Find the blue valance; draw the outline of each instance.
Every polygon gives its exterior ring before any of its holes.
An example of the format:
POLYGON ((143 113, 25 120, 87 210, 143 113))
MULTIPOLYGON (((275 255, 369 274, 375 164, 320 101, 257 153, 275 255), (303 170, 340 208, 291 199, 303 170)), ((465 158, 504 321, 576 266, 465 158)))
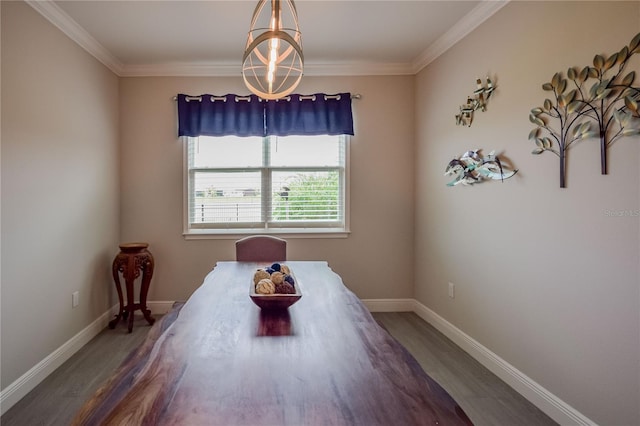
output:
POLYGON ((179 136, 223 136, 227 135, 248 136, 264 136, 264 103, 255 95, 241 97, 231 94, 220 96, 205 94, 198 96, 191 96, 179 94, 177 98, 178 106, 179 136))
POLYGON ((241 96, 230 94, 224 96, 208 95, 192 96, 181 94, 177 95, 179 129, 178 136, 223 136, 228 135, 243 136, 256 136, 323 135, 354 134, 350 92, 333 95, 319 93, 311 95, 294 94, 279 100, 263 100, 255 95, 241 96))

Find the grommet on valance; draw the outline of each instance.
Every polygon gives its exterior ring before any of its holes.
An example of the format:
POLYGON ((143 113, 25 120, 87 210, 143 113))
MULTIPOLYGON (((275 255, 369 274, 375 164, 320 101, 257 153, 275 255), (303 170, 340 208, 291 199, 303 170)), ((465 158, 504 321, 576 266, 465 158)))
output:
POLYGON ((353 134, 353 122, 351 100, 361 96, 344 93, 332 95, 317 93, 309 95, 292 94, 275 102, 263 99, 255 95, 242 96, 233 94, 223 96, 207 95, 193 96, 182 94, 177 95, 178 107, 178 136, 223 136, 232 135, 244 137, 253 136, 328 135, 353 134), (298 102, 290 102, 293 98, 298 98, 298 102), (201 102, 206 98, 211 102, 201 102))

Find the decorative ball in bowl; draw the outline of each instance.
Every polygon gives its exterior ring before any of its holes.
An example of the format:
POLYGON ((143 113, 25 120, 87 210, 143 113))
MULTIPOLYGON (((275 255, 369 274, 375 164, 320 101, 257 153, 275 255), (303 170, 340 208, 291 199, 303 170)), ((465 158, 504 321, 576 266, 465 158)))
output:
POLYGON ((286 309, 298 301, 302 296, 299 285, 296 279, 288 266, 280 263, 274 263, 274 264, 260 268, 255 271, 251 280, 250 297, 255 304, 263 309, 286 309))

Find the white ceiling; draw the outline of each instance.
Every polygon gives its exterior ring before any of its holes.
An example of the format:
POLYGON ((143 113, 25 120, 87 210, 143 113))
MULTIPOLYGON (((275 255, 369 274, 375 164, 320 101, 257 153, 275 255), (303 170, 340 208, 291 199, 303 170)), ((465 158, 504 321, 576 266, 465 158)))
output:
MULTIPOLYGON (((238 75, 243 51, 256 0, 213 0, 205 1, 175 0, 153 1, 144 0, 36 1, 27 0, 29 4, 116 73, 122 76, 149 75, 238 75)), ((414 74, 489 17, 507 2, 502 1, 362 0, 297 0, 296 4, 302 33, 306 75, 414 74)))

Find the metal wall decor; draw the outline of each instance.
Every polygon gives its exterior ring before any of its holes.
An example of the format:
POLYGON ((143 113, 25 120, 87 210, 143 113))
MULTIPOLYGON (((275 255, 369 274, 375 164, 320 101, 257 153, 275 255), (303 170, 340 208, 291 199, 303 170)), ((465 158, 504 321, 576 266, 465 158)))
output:
POLYGON ((566 152, 574 143, 585 139, 599 137, 601 158, 601 174, 607 174, 607 149, 620 137, 640 135, 640 87, 633 86, 636 75, 635 70, 625 74, 624 70, 630 58, 635 54, 640 53, 640 32, 631 41, 629 45, 605 59, 603 55, 595 55, 592 66, 586 66, 580 70, 574 67, 567 69, 567 79, 559 72, 554 75, 551 81, 542 85, 542 90, 554 93, 552 99, 545 99, 542 107, 532 109, 529 119, 537 127, 529 133, 529 139, 535 141, 536 147, 531 153, 536 155, 549 151, 557 155, 560 161, 560 188, 566 188, 566 152), (555 121, 555 126, 550 125, 555 121))
POLYGON ((493 84, 489 77, 487 77, 485 87, 480 79, 477 79, 477 89, 473 92, 473 96, 468 96, 466 104, 460 106, 460 113, 455 116, 456 120, 456 125, 465 125, 469 127, 471 126, 473 120, 474 112, 478 110, 486 111, 486 104, 491 95, 496 88, 493 84))
POLYGON ((482 156, 479 149, 465 152, 463 155, 450 161, 446 168, 444 175, 449 176, 454 175, 454 179, 447 184, 447 186, 466 185, 470 185, 481 182, 485 180, 499 180, 503 181, 515 175, 519 170, 508 170, 509 167, 492 151, 486 156, 482 156))

